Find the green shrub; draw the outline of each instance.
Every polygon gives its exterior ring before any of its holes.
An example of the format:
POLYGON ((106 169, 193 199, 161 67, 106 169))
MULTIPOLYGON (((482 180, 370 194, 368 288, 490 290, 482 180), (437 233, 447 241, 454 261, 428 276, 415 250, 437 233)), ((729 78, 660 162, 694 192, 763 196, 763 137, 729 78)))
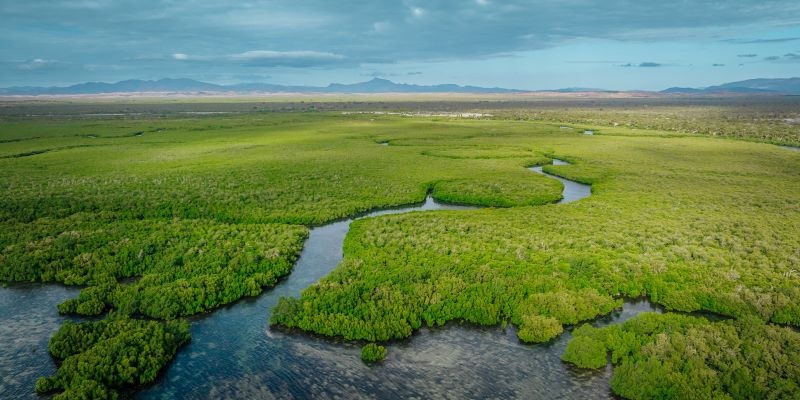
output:
POLYGON ((531 315, 522 317, 522 323, 517 331, 517 335, 520 340, 527 343, 537 343, 546 342, 560 335, 563 331, 562 324, 557 320, 553 318, 536 315, 531 315))
POLYGON ((372 343, 368 343, 362 348, 361 355, 361 359, 365 362, 370 363, 379 361, 384 359, 387 354, 387 349, 383 346, 372 343))
POLYGON ((571 363, 581 368, 586 368, 597 369, 606 366, 607 362, 607 350, 603 342, 587 337, 574 337, 568 344, 561 358, 563 361, 571 363))
POLYGON ((788 328, 772 326, 752 317, 710 323, 706 318, 674 314, 643 313, 621 325, 602 328, 580 327, 562 355, 562 360, 587 368, 599 368, 606 364, 606 349, 611 349, 614 368, 611 385, 614 392, 626 398, 639 399, 709 399, 794 398, 800 389, 800 333, 788 328))

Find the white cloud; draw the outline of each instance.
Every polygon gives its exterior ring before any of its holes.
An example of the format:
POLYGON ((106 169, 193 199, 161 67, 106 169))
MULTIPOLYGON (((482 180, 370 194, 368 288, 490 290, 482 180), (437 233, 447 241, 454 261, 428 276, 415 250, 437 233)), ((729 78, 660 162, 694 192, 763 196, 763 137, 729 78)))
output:
POLYGON ((17 69, 22 70, 29 71, 41 69, 50 67, 58 65, 63 63, 56 60, 50 60, 46 59, 36 58, 37 59, 28 60, 21 63, 17 64, 17 69))
POLYGON ((308 60, 341 60, 345 58, 343 55, 327 52, 309 51, 286 51, 255 50, 227 56, 232 60, 245 61, 272 60, 301 59, 308 60))
POLYGON ((176 53, 171 55, 172 59, 177 61, 194 62, 219 63, 223 64, 230 63, 254 66, 277 66, 300 67, 332 64, 346 60, 344 55, 328 52, 311 51, 307 50, 291 51, 255 50, 240 53, 221 55, 191 55, 183 53, 176 53))

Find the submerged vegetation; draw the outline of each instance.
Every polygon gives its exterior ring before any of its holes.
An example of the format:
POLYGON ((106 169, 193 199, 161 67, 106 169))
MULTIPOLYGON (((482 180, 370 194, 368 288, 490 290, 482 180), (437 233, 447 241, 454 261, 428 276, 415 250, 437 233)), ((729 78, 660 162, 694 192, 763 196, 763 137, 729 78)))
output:
POLYGON ((613 391, 629 398, 735 397, 779 397, 797 386, 797 333, 771 324, 800 326, 800 275, 796 270, 800 257, 800 166, 799 154, 770 145, 615 127, 602 127, 594 137, 548 123, 513 120, 470 120, 435 117, 414 118, 391 115, 320 113, 257 113, 195 118, 8 120, 0 128, 0 282, 41 281, 86 286, 77 297, 58 306, 61 313, 107 317, 99 321, 65 325, 51 341, 50 352, 63 362, 57 374, 36 384, 39 392, 63 391, 64 398, 113 397, 119 390, 150 382, 188 338, 188 325, 172 319, 204 312, 260 292, 291 272, 310 227, 371 209, 421 202, 429 191, 439 201, 489 206, 479 210, 419 212, 353 221, 344 245, 344 261, 330 275, 305 290, 300 298, 283 298, 273 312, 271 323, 325 335, 370 342, 361 350, 364 361, 382 360, 387 349, 375 342, 406 338, 422 326, 440 326, 455 320, 486 326, 512 322, 521 342, 548 342, 569 326, 594 319, 621 306, 621 296, 646 296, 670 310, 715 312, 733 319, 714 323, 690 315, 642 316, 618 328, 578 328, 562 359, 581 367, 602 368, 610 351, 615 368, 613 391), (591 198, 558 206, 561 183, 524 169, 548 163, 552 157, 567 160, 574 165, 545 165, 544 171, 593 186, 591 198), (732 346, 723 369, 713 359, 724 346, 732 346), (747 377, 760 379, 751 386, 731 386, 747 377), (686 347, 684 342, 703 339, 707 347, 686 347), (750 353, 767 346, 764 357, 750 353), (750 369, 733 369, 736 361, 750 369), (653 380, 669 373, 661 385, 653 380), (702 383, 702 391, 686 391, 702 383))

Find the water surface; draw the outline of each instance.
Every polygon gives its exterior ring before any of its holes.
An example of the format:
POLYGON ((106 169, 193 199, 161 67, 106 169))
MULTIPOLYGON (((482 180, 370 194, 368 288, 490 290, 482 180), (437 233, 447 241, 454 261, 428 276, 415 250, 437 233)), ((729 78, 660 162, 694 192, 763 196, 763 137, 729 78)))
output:
MULTIPOLYGON (((563 183, 564 187, 562 194, 563 198, 557 203, 568 203, 588 197, 591 195, 591 186, 573 181, 554 175, 544 172, 542 166, 529 167, 528 169, 535 172, 546 175, 550 177, 558 180, 563 183)), ((568 162, 557 159, 553 159, 552 165, 570 165, 568 162)))
POLYGON ((47 345, 49 340, 66 318, 58 314, 56 306, 64 301, 77 295, 79 289, 55 285, 27 284, 0 288, 0 399, 11 399, 38 398, 34 392, 35 381, 42 376, 52 375, 56 370, 55 364, 48 352, 47 345))
MULTIPOLYGON (((389 355, 383 362, 369 366, 360 361, 360 345, 299 333, 286 333, 267 327, 271 310, 283 296, 297 297, 302 290, 325 276, 341 262, 343 242, 353 218, 313 228, 292 273, 275 287, 256 298, 246 299, 210 313, 191 318, 192 341, 180 351, 155 384, 134 395, 144 399, 253 398, 545 398, 612 398, 609 386, 610 367, 597 371, 579 370, 561 362, 560 357, 570 337, 569 331, 548 344, 530 346, 519 343, 513 328, 467 326, 454 323, 435 329, 423 328, 407 340, 388 344, 389 355)), ((64 319, 57 314, 55 305, 77 294, 77 290, 56 286, 33 286, 0 289, 0 331, 5 345, 0 350, 0 374, 5 377, 0 386, 0 398, 36 397, 32 388, 37 377, 54 373, 55 366, 46 349, 47 342, 64 319)), ((359 218, 418 211, 468 209, 472 207, 442 204, 428 197, 423 204, 373 212, 359 218)), ((622 309, 593 323, 600 325, 621 322, 642 311, 657 310, 646 301, 628 301, 622 309)), ((575 201, 590 195, 590 187, 547 174, 564 183, 563 202, 575 201)), ((567 163, 554 159, 555 166, 567 163)), ((542 173, 540 166, 531 170, 542 173)))
MULTIPOLYGON (((598 371, 579 370, 560 362, 560 356, 571 336, 567 332, 550 344, 530 346, 520 344, 513 328, 465 326, 453 323, 441 328, 424 328, 407 340, 389 344, 389 355, 383 362, 368 366, 360 360, 360 345, 301 333, 286 333, 268 327, 270 312, 281 296, 298 296, 302 290, 325 276, 341 262, 343 241, 351 223, 351 218, 312 229, 295 268, 286 280, 256 299, 246 300, 193 321, 191 343, 181 351, 157 384, 139 393, 138 397, 146 399, 193 398, 327 398, 335 399, 380 398, 612 398, 609 386, 610 368, 598 371)), ((471 207, 440 204, 428 197, 423 205, 373 212, 364 217, 415 211, 467 209, 471 207)), ((641 311, 654 309, 647 301, 627 302, 625 308, 594 323, 601 324, 620 322, 641 311)), ((571 201, 587 196, 591 192, 565 184, 564 200, 571 201)))

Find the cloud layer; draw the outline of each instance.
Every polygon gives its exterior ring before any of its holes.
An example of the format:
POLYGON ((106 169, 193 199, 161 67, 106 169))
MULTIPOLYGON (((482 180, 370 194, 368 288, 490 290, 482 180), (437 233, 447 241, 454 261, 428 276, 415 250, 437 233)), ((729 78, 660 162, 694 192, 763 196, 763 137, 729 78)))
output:
POLYGON ((29 66, 28 73, 45 64, 34 61, 60 60, 63 68, 73 70, 75 65, 129 69, 152 73, 179 74, 183 71, 205 71, 209 73, 252 68, 328 68, 378 64, 487 59, 533 50, 548 49, 584 39, 647 42, 708 39, 741 44, 794 42, 800 37, 742 38, 739 33, 800 25, 800 2, 781 0, 723 2, 704 0, 677 3, 652 0, 610 0, 603 2, 580 0, 553 2, 521 0, 412 0, 350 1, 304 0, 256 0, 244 2, 223 2, 208 0, 34 0, 24 1, 0 0, 0 52, 6 64, 18 59, 18 72, 29 66))

